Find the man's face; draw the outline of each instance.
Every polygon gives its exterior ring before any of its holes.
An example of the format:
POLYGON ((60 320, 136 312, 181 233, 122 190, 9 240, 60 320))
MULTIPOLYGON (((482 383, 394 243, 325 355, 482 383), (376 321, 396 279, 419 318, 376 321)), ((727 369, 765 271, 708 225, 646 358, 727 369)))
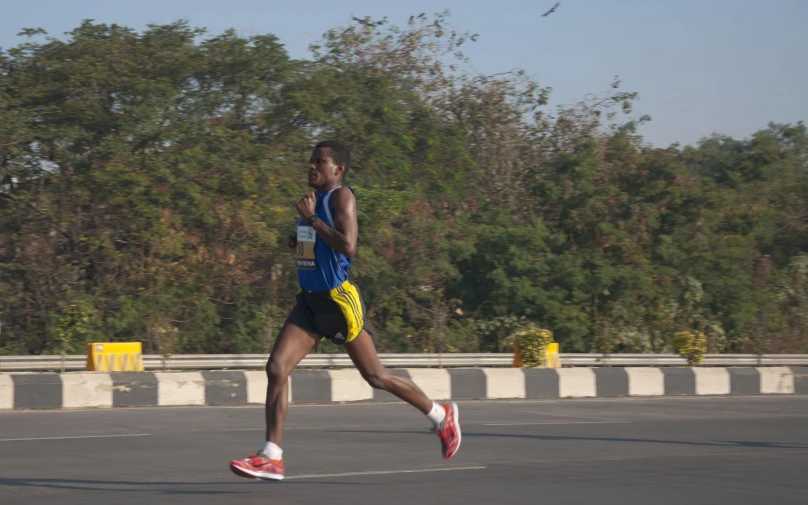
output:
POLYGON ((338 182, 344 169, 342 165, 335 164, 332 158, 332 154, 330 148, 315 148, 311 155, 308 176, 308 186, 315 188, 323 188, 338 182))

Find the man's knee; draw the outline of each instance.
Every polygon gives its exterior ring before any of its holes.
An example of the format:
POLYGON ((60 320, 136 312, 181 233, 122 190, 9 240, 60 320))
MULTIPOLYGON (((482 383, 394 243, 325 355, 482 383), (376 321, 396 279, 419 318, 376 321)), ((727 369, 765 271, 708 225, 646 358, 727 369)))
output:
POLYGON ((265 369, 268 380, 271 383, 284 382, 288 377, 291 372, 291 368, 280 361, 271 357, 268 361, 265 369))
POLYGON ((380 371, 363 374, 363 377, 372 388, 386 390, 389 386, 389 381, 391 374, 385 370, 380 371))

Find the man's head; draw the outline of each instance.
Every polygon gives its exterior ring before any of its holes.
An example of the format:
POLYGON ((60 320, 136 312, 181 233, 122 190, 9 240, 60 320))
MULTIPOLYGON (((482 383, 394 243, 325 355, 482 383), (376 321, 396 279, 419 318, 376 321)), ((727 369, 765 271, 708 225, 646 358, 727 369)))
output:
POLYGON ((312 153, 310 160, 310 165, 308 181, 308 185, 317 189, 324 189, 340 183, 350 168, 351 156, 349 148, 340 142, 328 140, 317 144, 312 153))

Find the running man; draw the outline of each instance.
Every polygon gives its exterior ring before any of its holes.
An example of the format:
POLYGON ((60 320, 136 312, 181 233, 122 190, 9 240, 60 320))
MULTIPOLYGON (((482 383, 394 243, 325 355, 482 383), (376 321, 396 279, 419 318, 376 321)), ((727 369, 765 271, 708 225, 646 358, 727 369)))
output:
POLYGON ((300 217, 296 234, 289 237, 289 248, 296 249, 299 284, 301 288, 297 301, 275 343, 266 367, 268 381, 265 412, 266 418, 266 442, 261 450, 245 459, 230 461, 230 468, 235 474, 243 477, 273 480, 282 480, 284 476, 282 441, 283 429, 288 407, 288 378, 291 372, 322 338, 328 338, 345 349, 364 379, 374 388, 387 391, 415 407, 426 415, 441 441, 443 458, 450 459, 457 451, 462 440, 457 407, 454 402, 440 404, 432 402, 411 380, 389 373, 380 362, 371 336, 373 329, 365 319, 365 307, 358 288, 348 278, 353 256, 356 252, 358 229, 355 197, 351 189, 341 184, 350 167, 351 151, 344 145, 333 140, 319 143, 314 149, 309 162, 308 183, 315 191, 301 199, 296 206, 300 217))

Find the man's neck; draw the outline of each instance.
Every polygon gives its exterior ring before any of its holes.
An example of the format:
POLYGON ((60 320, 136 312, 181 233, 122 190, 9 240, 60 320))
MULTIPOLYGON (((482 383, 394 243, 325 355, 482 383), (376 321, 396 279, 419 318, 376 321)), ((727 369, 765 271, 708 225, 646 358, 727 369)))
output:
POLYGON ((314 188, 316 189, 316 193, 321 194, 327 193, 328 192, 341 186, 341 182, 337 182, 332 184, 324 186, 320 188, 314 188))

